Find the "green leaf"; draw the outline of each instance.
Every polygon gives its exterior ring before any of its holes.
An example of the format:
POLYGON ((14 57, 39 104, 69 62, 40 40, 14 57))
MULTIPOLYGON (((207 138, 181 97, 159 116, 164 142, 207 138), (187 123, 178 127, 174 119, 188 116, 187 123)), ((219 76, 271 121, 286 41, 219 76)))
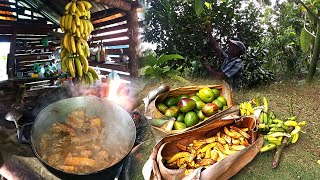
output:
POLYGON ((209 9, 212 10, 212 4, 207 2, 205 2, 205 6, 209 9))
POLYGON ((200 16, 201 12, 204 10, 204 6, 205 0, 195 0, 195 7, 196 15, 199 16, 200 16))
POLYGON ((226 0, 221 0, 221 2, 225 3, 226 2, 228 1, 226 0))
POLYGON ((158 59, 157 64, 159 64, 173 60, 178 59, 184 59, 181 55, 177 54, 172 54, 168 55, 161 55, 158 59))
POLYGON ((303 52, 305 53, 309 52, 311 43, 313 43, 314 39, 313 35, 311 34, 304 28, 301 33, 300 36, 300 45, 303 52))
POLYGON ((141 65, 142 67, 147 66, 153 66, 158 63, 157 62, 156 56, 155 58, 153 55, 149 55, 145 57, 142 57, 141 60, 141 65))
POLYGON ((150 66, 145 66, 141 68, 138 70, 139 75, 142 76, 146 75, 146 73, 150 73, 150 68, 154 69, 150 66))
POLYGON ((174 75, 176 76, 172 76, 171 78, 179 81, 185 83, 191 83, 189 81, 182 77, 178 75, 174 75))

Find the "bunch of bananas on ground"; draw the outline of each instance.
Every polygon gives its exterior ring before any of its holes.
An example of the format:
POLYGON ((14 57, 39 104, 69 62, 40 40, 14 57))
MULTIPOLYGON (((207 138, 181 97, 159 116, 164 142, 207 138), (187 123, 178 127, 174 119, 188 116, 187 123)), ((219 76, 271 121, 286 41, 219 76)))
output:
MULTIPOLYGON (((254 111, 258 108, 256 107, 261 107, 260 99, 259 98, 255 98, 250 101, 245 102, 241 103, 239 109, 240 107, 240 115, 243 116, 247 116, 254 115, 254 111)), ((263 111, 266 112, 268 111, 268 103, 266 97, 263 97, 263 111)))
POLYGON ((186 146, 177 142, 176 146, 182 151, 163 158, 167 161, 165 163, 166 167, 174 169, 182 169, 186 168, 185 175, 189 174, 191 172, 195 169, 199 167, 207 167, 227 157, 227 156, 237 152, 245 148, 250 145, 248 141, 250 136, 247 132, 249 128, 241 128, 234 126, 229 127, 225 126, 221 131, 218 131, 215 136, 205 139, 193 140, 193 142, 186 146))
POLYGON ((72 77, 77 79, 87 84, 94 84, 99 77, 93 68, 89 67, 87 59, 90 55, 89 46, 87 42, 90 34, 94 28, 90 20, 91 15, 90 13, 90 9, 92 6, 89 2, 85 1, 79 1, 73 0, 65 6, 65 15, 61 17, 60 25, 63 32, 65 32, 65 35, 61 43, 62 50, 60 54, 61 62, 61 68, 63 72, 69 71, 72 77))
POLYGON ((296 143, 299 138, 299 135, 301 131, 301 127, 305 125, 306 123, 305 121, 297 122, 296 120, 296 116, 291 116, 293 117, 288 118, 284 121, 276 118, 274 114, 272 113, 269 114, 268 118, 265 112, 263 116, 263 121, 259 120, 261 121, 258 127, 259 127, 260 132, 264 134, 265 144, 261 149, 260 152, 264 152, 275 149, 276 147, 281 145, 283 137, 288 137, 287 145, 296 143), (289 127, 293 127, 290 130, 289 127))

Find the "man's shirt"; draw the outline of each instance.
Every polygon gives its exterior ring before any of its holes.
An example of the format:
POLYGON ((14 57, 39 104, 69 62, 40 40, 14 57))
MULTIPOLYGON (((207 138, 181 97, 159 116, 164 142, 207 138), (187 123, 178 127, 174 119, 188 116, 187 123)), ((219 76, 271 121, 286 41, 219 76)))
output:
POLYGON ((230 78, 239 72, 243 71, 244 65, 242 61, 239 57, 234 57, 236 58, 229 59, 227 54, 224 52, 222 53, 224 61, 221 67, 222 72, 224 72, 226 76, 230 78))

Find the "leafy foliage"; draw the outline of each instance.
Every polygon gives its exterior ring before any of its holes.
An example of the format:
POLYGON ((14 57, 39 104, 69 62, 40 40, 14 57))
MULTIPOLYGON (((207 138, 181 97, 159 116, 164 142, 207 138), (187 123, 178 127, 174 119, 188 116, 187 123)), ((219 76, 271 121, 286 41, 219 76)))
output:
POLYGON ((184 59, 183 57, 177 54, 166 55, 162 55, 159 57, 154 56, 151 52, 150 54, 146 56, 141 58, 141 64, 142 68, 140 68, 139 73, 139 75, 146 79, 147 81, 169 79, 176 79, 180 81, 186 81, 185 79, 180 76, 180 72, 176 70, 175 70, 168 66, 161 67, 159 66, 167 62, 178 59, 184 59))
POLYGON ((261 14, 257 8, 251 3, 247 3, 245 8, 240 6, 246 0, 220 1, 197 1, 175 0, 171 1, 165 0, 155 0, 150 3, 151 7, 147 11, 145 15, 145 31, 144 36, 146 41, 157 44, 156 54, 180 54, 186 59, 177 61, 173 60, 165 63, 164 64, 182 72, 189 76, 201 76, 206 75, 206 71, 200 62, 206 57, 214 68, 219 70, 222 62, 217 60, 213 51, 207 44, 208 42, 207 35, 204 29, 204 21, 209 19, 212 23, 216 37, 219 40, 222 47, 226 49, 227 40, 231 38, 237 38, 243 42, 248 46, 255 46, 261 42, 262 29, 260 28, 259 21, 256 20, 261 14))

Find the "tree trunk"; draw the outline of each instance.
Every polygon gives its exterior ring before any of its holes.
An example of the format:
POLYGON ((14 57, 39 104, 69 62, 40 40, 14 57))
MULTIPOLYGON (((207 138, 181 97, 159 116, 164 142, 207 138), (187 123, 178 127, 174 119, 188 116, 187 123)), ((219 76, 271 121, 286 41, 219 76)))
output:
POLYGON ((117 8, 125 11, 129 11, 131 8, 131 3, 126 2, 122 0, 96 0, 94 1, 102 4, 104 4, 113 8, 117 8))
POLYGON ((137 8, 139 7, 138 3, 132 3, 132 7, 130 11, 128 11, 128 17, 127 22, 128 26, 129 46, 129 50, 128 54, 129 58, 129 69, 130 75, 133 79, 134 78, 138 76, 139 62, 140 49, 139 30, 139 24, 138 19, 137 8))
POLYGON ((308 83, 312 82, 314 76, 316 72, 317 63, 319 58, 320 50, 320 22, 318 22, 317 25, 317 29, 316 36, 314 44, 314 47, 312 57, 310 64, 310 68, 307 75, 306 80, 307 84, 308 83))

